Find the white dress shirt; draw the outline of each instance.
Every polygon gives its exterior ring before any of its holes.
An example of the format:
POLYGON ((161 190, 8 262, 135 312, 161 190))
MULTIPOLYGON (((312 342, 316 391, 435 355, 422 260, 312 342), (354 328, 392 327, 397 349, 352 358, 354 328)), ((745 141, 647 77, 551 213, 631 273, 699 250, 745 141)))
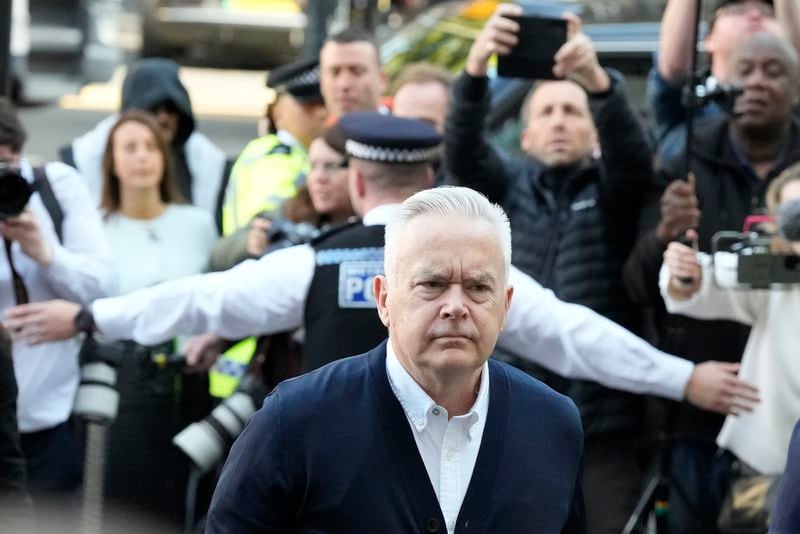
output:
MULTIPOLYGON (((159 344, 179 334, 194 334, 211 331, 229 339, 294 330, 302 325, 305 301, 315 271, 315 256, 312 246, 302 245, 276 251, 257 260, 246 261, 230 270, 172 281, 122 297, 97 300, 92 307, 99 331, 111 339, 131 338, 142 344, 159 344)), ((659 351, 622 327, 585 307, 560 301, 554 294, 512 266, 509 282, 515 288, 506 326, 498 341, 498 346, 568 378, 591 380, 612 388, 639 393, 649 393, 677 400, 681 399, 694 367, 691 362, 659 351)), ((385 224, 399 204, 378 206, 363 217, 365 226, 385 224)))
MULTIPOLYGON (((50 242, 53 248, 53 258, 50 265, 43 267, 23 252, 18 242, 13 243, 11 251, 16 269, 24 280, 31 303, 60 298, 79 303, 88 303, 97 298, 114 293, 115 279, 102 229, 101 219, 81 178, 74 169, 61 163, 48 163, 45 168, 53 192, 64 214, 63 225, 63 243, 59 242, 50 216, 38 194, 33 195, 28 204, 35 216, 44 239, 50 242)), ((13 358, 18 389, 17 412, 19 429, 23 432, 30 432, 51 428, 67 420, 70 415, 79 380, 77 353, 79 348, 76 338, 31 346, 21 341, 13 343, 13 358)), ((0 310, 4 312, 16 304, 12 287, 12 278, 4 247, 0 264, 0 310)), ((23 159, 19 171, 30 183, 33 179, 32 167, 23 159)))
POLYGON ((437 404, 420 386, 398 360, 390 337, 387 347, 386 369, 391 388, 404 410, 419 452, 440 505, 449 534, 454 532, 457 518, 473 473, 481 443, 489 406, 489 380, 488 363, 483 363, 480 384, 474 404, 466 414, 450 418, 445 408, 437 404))

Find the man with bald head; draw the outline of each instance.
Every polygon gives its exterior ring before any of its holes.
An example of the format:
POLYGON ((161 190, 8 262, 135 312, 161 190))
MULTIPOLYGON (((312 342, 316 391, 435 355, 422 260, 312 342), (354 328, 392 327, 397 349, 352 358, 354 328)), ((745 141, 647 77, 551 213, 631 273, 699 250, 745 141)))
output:
POLYGON ((409 65, 400 72, 394 82, 392 113, 396 116, 419 120, 430 124, 442 134, 449 103, 449 95, 454 76, 444 68, 431 64, 422 62, 409 65))
MULTIPOLYGON (((712 359, 738 364, 750 331, 744 325, 727 321, 700 321, 666 313, 658 291, 658 274, 667 245, 692 228, 699 234, 699 250, 710 253, 712 236, 722 230, 741 231, 746 216, 763 210, 765 192, 771 180, 793 163, 800 161, 800 124, 792 112, 797 103, 800 80, 800 63, 797 52, 785 39, 768 32, 757 32, 745 38, 731 53, 727 78, 742 86, 744 93, 735 100, 733 114, 698 119, 696 137, 692 147, 692 181, 686 181, 685 150, 664 164, 643 208, 640 225, 641 236, 625 268, 625 282, 635 301, 655 307, 656 328, 661 348, 696 362, 712 359)), ((674 438, 671 455, 672 478, 687 496, 697 515, 689 511, 683 499, 674 497, 670 503, 671 533, 715 532, 715 520, 725 489, 719 484, 720 474, 729 472, 729 461, 718 454, 715 440, 723 421, 721 417, 701 413, 684 404, 672 407, 669 432, 674 438)))
MULTIPOLYGON (((682 92, 690 73, 694 34, 693 18, 698 0, 669 0, 664 10, 661 22, 658 52, 648 78, 647 92, 649 103, 652 108, 659 158, 666 161, 684 149, 688 113, 682 103, 682 92)), ((800 4, 795 0, 716 0, 703 3, 711 6, 711 16, 703 42, 705 50, 709 56, 709 76, 725 83, 730 82, 729 73, 732 54, 738 42, 744 37, 763 31, 789 38, 796 48, 800 48, 800 4)), ((697 110, 696 117, 700 118, 719 114, 723 110, 715 103, 710 103, 697 110)))
MULTIPOLYGON (((524 125, 519 144, 527 158, 512 159, 485 141, 484 125, 489 106, 487 66, 491 54, 507 54, 517 42, 518 24, 505 16, 522 14, 520 5, 500 4, 471 48, 462 75, 455 81, 445 128, 445 175, 457 183, 477 189, 505 208, 512 225, 513 263, 565 301, 583 304, 630 329, 636 330, 639 316, 622 287, 621 268, 634 242, 635 222, 643 195, 652 178, 651 155, 643 127, 628 101, 621 77, 600 67, 590 39, 580 31, 580 19, 568 15, 568 41, 555 53, 554 80, 537 82, 524 102, 520 118, 524 125)), ((641 418, 639 398, 584 381, 567 381, 535 371, 550 385, 570 395, 580 409, 586 436, 585 485, 587 515, 590 532, 616 534, 621 530, 639 492, 640 475, 634 454, 630 454, 641 418)))

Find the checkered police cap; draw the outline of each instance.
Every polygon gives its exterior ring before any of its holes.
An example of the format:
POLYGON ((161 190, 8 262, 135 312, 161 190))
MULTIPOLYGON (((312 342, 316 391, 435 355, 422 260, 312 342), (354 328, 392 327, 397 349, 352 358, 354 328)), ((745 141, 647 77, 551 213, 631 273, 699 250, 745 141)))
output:
POLYGON ((336 126, 341 137, 345 140, 344 148, 348 156, 359 159, 384 163, 423 163, 433 160, 437 156, 441 142, 441 136, 433 127, 424 122, 373 112, 352 112, 340 118, 336 126))

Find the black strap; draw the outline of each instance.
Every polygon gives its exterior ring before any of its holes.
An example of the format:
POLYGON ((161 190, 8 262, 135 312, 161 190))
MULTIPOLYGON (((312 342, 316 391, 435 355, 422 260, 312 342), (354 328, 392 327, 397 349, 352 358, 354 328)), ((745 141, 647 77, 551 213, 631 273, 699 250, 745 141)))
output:
POLYGON ((39 193, 41 199, 51 218, 59 242, 63 243, 63 226, 64 214, 51 186, 44 167, 40 166, 33 168, 34 180, 33 188, 39 193))
MULTIPOLYGON (((63 243, 63 234, 62 236, 64 214, 47 177, 44 167, 41 166, 33 168, 34 179, 33 186, 34 190, 38 192, 42 201, 50 216, 59 241, 63 243)), ((29 298, 27 289, 22 278, 17 271, 14 264, 11 250, 12 246, 12 242, 7 239, 4 239, 5 248, 8 262, 11 272, 15 298, 17 305, 24 304, 29 302, 29 298)))
POLYGON ((4 238, 5 247, 7 259, 11 272, 15 298, 17 305, 25 304, 29 302, 29 298, 27 289, 22 278, 17 271, 14 264, 11 250, 12 246, 12 241, 4 238))

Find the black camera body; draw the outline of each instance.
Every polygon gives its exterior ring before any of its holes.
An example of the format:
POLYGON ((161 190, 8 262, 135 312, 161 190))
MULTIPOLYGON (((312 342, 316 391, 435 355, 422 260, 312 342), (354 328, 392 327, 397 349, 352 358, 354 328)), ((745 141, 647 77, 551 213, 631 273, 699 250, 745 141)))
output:
POLYGON ((25 179, 17 170, 0 161, 0 220, 19 215, 24 209, 34 191, 33 187, 25 179))
POLYGON ((320 229, 311 224, 303 222, 297 223, 281 218, 275 219, 264 216, 260 216, 271 221, 272 225, 266 231, 269 242, 269 247, 263 252, 266 254, 282 248, 308 243, 312 240, 320 235, 320 229))
POLYGON ((730 114, 734 113, 736 99, 743 94, 744 90, 740 85, 734 83, 728 84, 724 84, 712 76, 708 76, 704 82, 698 84, 693 87, 685 86, 682 98, 682 103, 685 108, 691 108, 698 109, 710 103, 715 103, 723 109, 725 113, 730 114))
MULTIPOLYGON (((732 254, 736 256, 735 273, 735 281, 738 286, 751 289, 767 289, 796 284, 800 284, 800 256, 774 252, 772 246, 774 234, 750 232, 745 233, 733 232, 719 232, 713 236, 712 249, 714 251, 716 280, 720 282, 720 252, 732 254)), ((728 265, 729 270, 733 269, 733 265, 728 265)), ((729 285, 727 282, 719 285, 729 285)))

